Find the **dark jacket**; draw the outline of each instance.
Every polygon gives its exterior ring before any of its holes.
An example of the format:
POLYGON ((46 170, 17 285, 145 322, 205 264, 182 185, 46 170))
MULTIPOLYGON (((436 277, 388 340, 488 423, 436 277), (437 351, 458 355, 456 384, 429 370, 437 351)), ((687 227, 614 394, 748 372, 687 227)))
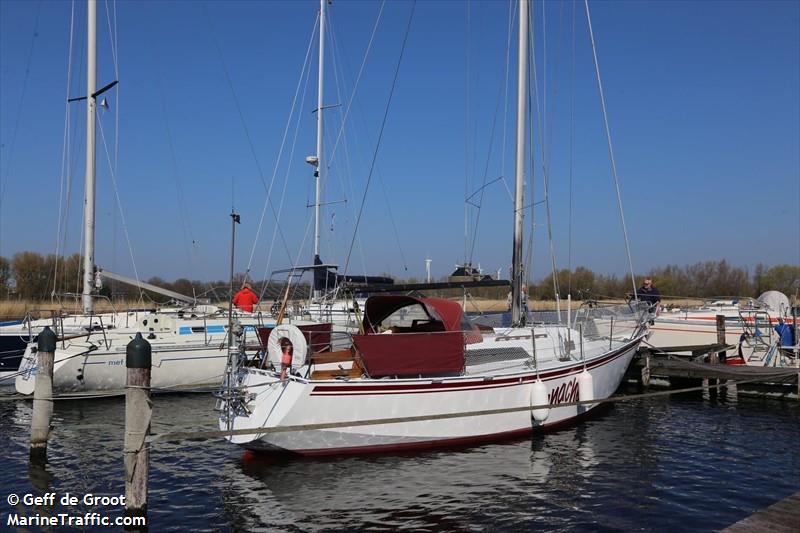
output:
POLYGON ((645 302, 649 303, 651 308, 655 307, 661 300, 661 296, 659 291, 652 283, 649 289, 643 286, 638 289, 638 296, 639 300, 645 302))

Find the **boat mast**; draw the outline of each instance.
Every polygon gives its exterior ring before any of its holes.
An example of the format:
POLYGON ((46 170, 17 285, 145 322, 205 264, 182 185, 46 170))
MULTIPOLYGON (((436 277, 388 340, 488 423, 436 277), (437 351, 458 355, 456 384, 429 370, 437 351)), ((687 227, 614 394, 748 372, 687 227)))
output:
POLYGON ((527 62, 528 20, 528 0, 519 0, 518 77, 517 124, 516 168, 516 179, 514 209, 514 237, 512 259, 512 309, 512 325, 520 324, 522 305, 521 297, 522 277, 523 208, 524 192, 525 144, 526 137, 525 132, 525 118, 527 87, 527 62))
POLYGON ((320 260, 320 219, 321 197, 321 174, 323 166, 323 114, 324 104, 323 100, 324 84, 324 62, 326 11, 326 0, 320 0, 319 46, 318 75, 318 94, 317 117, 317 133, 316 146, 317 166, 315 174, 316 191, 315 204, 315 223, 314 258, 315 264, 320 260))
POLYGON ((96 166, 95 147, 96 85, 96 0, 87 0, 87 90, 86 161, 84 219, 84 227, 85 243, 84 247, 82 304, 84 313, 91 314, 93 310, 92 290, 94 285, 95 195, 95 170, 96 166))
MULTIPOLYGON (((320 0, 319 33, 318 85, 318 99, 316 111, 317 117, 316 155, 306 157, 306 162, 314 166, 315 189, 314 220, 315 224, 313 265, 322 265, 320 257, 320 219, 321 197, 321 178, 323 147, 323 116, 324 104, 323 100, 324 86, 324 68, 325 26, 326 0, 320 0)), ((312 288, 312 298, 320 298, 320 292, 313 283, 312 288)))

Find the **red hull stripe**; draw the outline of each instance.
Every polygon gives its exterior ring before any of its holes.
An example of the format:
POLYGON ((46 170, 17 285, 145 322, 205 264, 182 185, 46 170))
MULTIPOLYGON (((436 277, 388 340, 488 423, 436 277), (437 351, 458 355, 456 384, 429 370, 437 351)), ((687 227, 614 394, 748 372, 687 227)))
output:
MULTIPOLYGON (((397 394, 436 393, 450 391, 477 390, 515 386, 524 382, 532 382, 536 380, 536 375, 532 371, 524 376, 498 379, 486 380, 480 378, 467 381, 432 383, 381 384, 367 383, 349 383, 341 385, 315 385, 310 395, 313 396, 397 394)), ((584 365, 580 363, 563 369, 539 373, 541 379, 548 380, 572 374, 577 374, 583 371, 584 365)), ((637 341, 633 341, 605 357, 587 364, 585 368, 590 369, 605 365, 609 362, 624 355, 637 341)))

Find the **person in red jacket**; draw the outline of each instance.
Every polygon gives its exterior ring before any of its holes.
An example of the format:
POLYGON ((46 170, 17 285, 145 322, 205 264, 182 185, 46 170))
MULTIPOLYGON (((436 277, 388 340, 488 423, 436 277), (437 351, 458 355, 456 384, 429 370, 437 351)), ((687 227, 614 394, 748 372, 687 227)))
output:
POLYGON ((233 298, 233 304, 244 312, 253 312, 254 305, 258 303, 258 296, 253 291, 249 282, 245 282, 241 290, 236 293, 233 298))

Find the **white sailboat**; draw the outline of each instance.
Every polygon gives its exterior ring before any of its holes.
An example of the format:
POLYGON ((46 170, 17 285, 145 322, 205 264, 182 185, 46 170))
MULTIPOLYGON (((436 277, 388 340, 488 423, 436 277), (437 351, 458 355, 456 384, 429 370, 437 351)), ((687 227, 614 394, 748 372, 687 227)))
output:
POLYGON ((792 316, 789 298, 779 291, 766 291, 756 299, 730 300, 717 300, 695 308, 671 310, 663 310, 652 322, 648 344, 654 348, 663 349, 678 353, 690 351, 698 346, 715 344, 718 340, 717 316, 722 316, 725 324, 725 344, 736 347, 734 353, 728 353, 727 363, 757 366, 789 367, 795 365, 798 338, 797 331, 793 335, 793 344, 782 346, 775 328, 782 322, 796 329, 796 318, 792 316))
MULTIPOLYGON (((55 393, 93 393, 99 391, 123 392, 126 378, 125 363, 126 346, 138 332, 142 334, 152 345, 152 386, 163 391, 216 387, 221 383, 227 363, 229 322, 227 311, 211 306, 197 306, 150 312, 125 312, 107 316, 93 314, 93 294, 97 269, 94 260, 95 125, 96 97, 104 90, 96 91, 96 0, 87 0, 87 140, 86 165, 84 274, 82 300, 84 314, 73 317, 69 323, 61 321, 56 329, 60 337, 55 354, 53 388, 55 393)), ((18 371, 11 373, 17 393, 33 394, 37 367, 36 345, 31 341, 25 349, 18 371)), ((242 342, 256 342, 256 327, 273 327, 276 321, 272 317, 237 311, 234 315, 234 332, 242 342)), ((30 328, 29 340, 33 340, 40 329, 49 324, 43 323, 30 328)), ((116 280, 121 277, 107 272, 99 272, 116 280)), ((159 288, 138 283, 151 291, 159 288)))
MULTIPOLYGON (((525 160, 525 116, 528 31, 528 1, 520 0, 515 221, 513 256, 513 327, 480 330, 465 320, 460 305, 449 300, 382 295, 367 299, 361 333, 352 335, 352 349, 327 354, 311 351, 291 325, 277 328, 270 334, 269 355, 232 368, 228 387, 221 392, 219 427, 234 432, 227 440, 250 449, 324 455, 416 449, 480 442, 521 435, 575 421, 597 408, 597 403, 575 405, 576 400, 589 401, 607 398, 616 390, 645 333, 643 315, 626 307, 627 315, 606 309, 601 316, 582 315, 572 325, 522 325, 520 303, 522 228, 522 196, 525 160), (281 347, 288 339, 294 347, 290 374, 281 380, 281 347)), ((320 9, 323 16, 327 1, 321 0, 320 9)))

